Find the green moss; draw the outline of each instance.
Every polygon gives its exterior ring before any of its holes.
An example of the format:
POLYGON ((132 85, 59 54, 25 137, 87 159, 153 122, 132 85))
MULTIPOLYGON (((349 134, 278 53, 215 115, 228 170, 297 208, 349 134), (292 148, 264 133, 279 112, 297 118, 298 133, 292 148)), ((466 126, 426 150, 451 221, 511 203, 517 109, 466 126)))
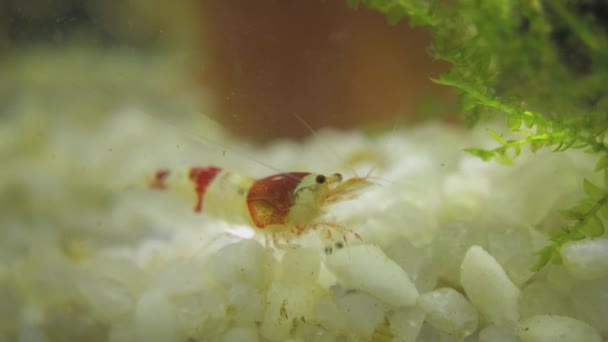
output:
MULTIPOLYGON (((543 148, 552 148, 554 152, 576 149, 597 155, 598 161, 595 170, 608 176, 608 147, 605 142, 605 134, 608 127, 608 19, 608 3, 602 1, 482 0, 438 1, 404 0, 347 0, 348 6, 356 8, 360 3, 385 14, 389 23, 395 23, 407 15, 411 24, 429 26, 433 36, 432 50, 436 57, 452 63, 452 70, 435 81, 458 89, 462 95, 462 105, 468 124, 474 124, 487 117, 503 117, 512 131, 518 134, 519 138, 507 140, 495 132, 490 132, 501 146, 491 150, 472 148, 467 151, 485 160, 494 160, 510 165, 524 147, 534 151, 543 148)), ((552 260, 559 262, 559 247, 568 241, 604 235, 603 222, 600 218, 608 203, 607 185, 597 186, 585 180, 584 189, 587 197, 575 207, 562 211, 571 224, 556 229, 551 238, 552 244, 539 251, 539 260, 533 269, 538 270, 552 260)))

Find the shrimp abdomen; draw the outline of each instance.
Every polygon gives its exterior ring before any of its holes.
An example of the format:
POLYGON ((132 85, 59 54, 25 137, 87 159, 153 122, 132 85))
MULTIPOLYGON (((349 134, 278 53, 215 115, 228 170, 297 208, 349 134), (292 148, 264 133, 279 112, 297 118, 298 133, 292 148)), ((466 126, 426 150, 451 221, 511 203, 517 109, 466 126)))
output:
POLYGON ((194 167, 184 170, 174 171, 166 169, 158 170, 149 184, 151 188, 175 193, 194 201, 194 211, 204 213, 216 218, 222 219, 235 224, 252 224, 248 210, 246 198, 249 189, 253 183, 253 179, 230 172, 216 167, 194 167))

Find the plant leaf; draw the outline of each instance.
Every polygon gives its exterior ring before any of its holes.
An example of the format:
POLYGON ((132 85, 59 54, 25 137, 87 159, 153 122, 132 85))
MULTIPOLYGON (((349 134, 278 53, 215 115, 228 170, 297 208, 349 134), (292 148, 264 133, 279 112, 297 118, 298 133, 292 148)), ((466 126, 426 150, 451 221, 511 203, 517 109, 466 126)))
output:
POLYGON ((398 4, 394 4, 394 5, 390 7, 386 13, 386 20, 389 25, 396 25, 405 15, 406 14, 404 8, 398 4))
POLYGON ((495 156, 494 152, 481 149, 471 148, 465 148, 464 151, 480 158, 485 161, 489 161, 490 160, 495 156))
POLYGON ((491 129, 488 130, 488 131, 491 136, 498 142, 502 145, 505 145, 507 142, 499 133, 491 129))
POLYGON ((585 215, 579 211, 574 209, 575 208, 570 208, 572 209, 561 210, 560 213, 563 216, 569 219, 573 220, 580 221, 584 219, 585 215))
POLYGON ((530 149, 533 153, 535 152, 542 147, 542 143, 536 142, 532 142, 530 145, 530 149))
POLYGON ((521 149, 519 145, 516 145, 514 148, 514 156, 517 157, 520 155, 521 151, 521 149))
POLYGON ((555 246, 554 253, 553 251, 552 257, 550 260, 552 264, 556 265, 560 265, 563 264, 563 260, 561 255, 559 252, 558 246, 555 246))
POLYGON ((502 151, 495 154, 494 157, 498 163, 505 165, 509 165, 507 166, 513 165, 513 161, 508 155, 506 151, 502 151))
POLYGON ((580 231, 578 230, 574 231, 572 231, 568 237, 568 240, 571 241, 577 241, 582 240, 586 238, 586 235, 580 231))
POLYGON ((530 128, 534 125, 535 121, 534 116, 531 112, 527 111, 526 110, 523 114, 523 121, 526 127, 530 128))
POLYGON ((348 8, 353 9, 357 9, 359 5, 359 0, 346 0, 347 6, 348 8))
POLYGON ((602 214, 600 215, 606 219, 608 219, 608 206, 605 205, 603 206, 599 209, 599 213, 602 214))
POLYGON ((587 236, 592 238, 601 236, 604 232, 604 225, 602 220, 596 215, 591 215, 593 216, 588 217, 586 222, 584 226, 583 226, 581 230, 583 234, 587 236))
POLYGON ((594 200, 598 200, 602 198, 605 194, 603 190, 586 179, 584 179, 583 185, 584 191, 590 198, 594 200))
POLYGON ((556 251, 556 245, 550 245, 543 248, 535 254, 539 255, 537 262, 533 265, 531 270, 535 272, 538 271, 548 264, 551 259, 556 251))
POLYGON ((508 120, 508 124, 509 128, 513 131, 519 131, 521 127, 522 123, 522 119, 518 117, 509 117, 508 120))
POLYGON ((564 142, 560 142, 553 150, 553 152, 560 152, 560 149, 564 146, 564 142))
POLYGON ((569 209, 570 210, 575 211, 579 213, 584 216, 588 213, 595 204, 596 202, 590 199, 591 198, 586 198, 586 199, 579 201, 576 205, 569 209))
POLYGON ((576 142, 576 140, 574 139, 569 139, 561 149, 560 151, 564 151, 572 147, 576 142))
POLYGON ((599 159, 595 166, 595 171, 605 170, 608 169, 608 156, 603 156, 603 157, 599 159))

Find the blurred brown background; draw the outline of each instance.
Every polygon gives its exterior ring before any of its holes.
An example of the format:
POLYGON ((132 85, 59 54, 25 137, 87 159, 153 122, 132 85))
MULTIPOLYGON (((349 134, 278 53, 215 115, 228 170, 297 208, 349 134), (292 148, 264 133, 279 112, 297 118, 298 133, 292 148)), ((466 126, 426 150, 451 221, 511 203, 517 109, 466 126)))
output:
POLYGON ((300 116, 313 127, 333 126, 346 128, 393 123, 397 120, 412 117, 418 109, 419 100, 425 96, 447 96, 446 91, 429 80, 429 75, 436 75, 446 67, 432 62, 428 49, 431 40, 425 30, 409 28, 406 21, 392 27, 387 25, 382 14, 362 8, 354 11, 346 7, 345 1, 301 0, 227 0, 221 1, 201 0, 201 27, 205 37, 207 57, 202 80, 212 94, 215 106, 222 115, 222 122, 249 138, 262 139, 278 136, 303 136, 310 133, 296 117, 300 116))
POLYGON ((395 26, 389 26, 382 15, 364 8, 348 9, 344 0, 194 0, 171 3, 158 0, 7 0, 0 4, 0 48, 8 53, 17 51, 21 46, 45 44, 60 48, 75 41, 109 48, 125 47, 144 52, 161 49, 185 51, 188 57, 183 69, 185 84, 195 88, 208 103, 202 111, 241 137, 258 141, 267 141, 280 137, 301 137, 311 134, 298 117, 314 128, 329 126, 341 128, 380 126, 406 122, 425 114, 420 104, 448 103, 448 109, 437 105, 445 112, 452 110, 453 97, 445 88, 432 84, 429 77, 447 69, 446 65, 434 63, 429 52, 430 38, 423 29, 410 29, 405 21, 395 26))

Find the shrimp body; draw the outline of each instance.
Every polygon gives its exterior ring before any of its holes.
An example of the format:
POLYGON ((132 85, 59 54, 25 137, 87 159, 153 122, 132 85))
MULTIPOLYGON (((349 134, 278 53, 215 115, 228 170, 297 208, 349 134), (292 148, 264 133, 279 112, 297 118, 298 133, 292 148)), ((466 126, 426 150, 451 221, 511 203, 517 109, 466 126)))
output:
POLYGON ((246 224, 269 233, 293 232, 298 235, 316 223, 319 218, 325 214, 326 207, 330 204, 345 200, 356 198, 357 193, 372 183, 365 178, 354 177, 343 182, 340 173, 329 176, 306 172, 296 172, 282 173, 259 179, 255 179, 215 167, 194 167, 181 172, 175 172, 163 169, 156 172, 148 186, 154 189, 180 193, 195 199, 194 212, 201 212, 237 224, 246 224))

